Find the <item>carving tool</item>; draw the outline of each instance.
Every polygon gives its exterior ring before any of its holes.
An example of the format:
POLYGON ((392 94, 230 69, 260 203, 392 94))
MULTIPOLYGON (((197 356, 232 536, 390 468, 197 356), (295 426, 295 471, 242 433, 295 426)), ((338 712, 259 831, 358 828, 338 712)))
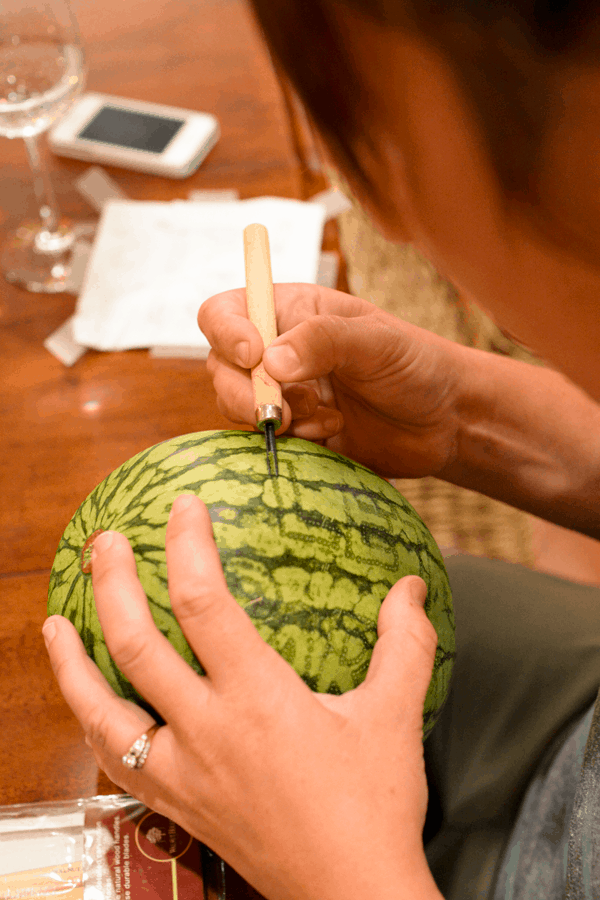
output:
MULTIPOLYGON (((247 307, 249 318, 257 328, 263 340, 265 348, 277 337, 277 333, 268 232, 264 225, 250 224, 244 230, 244 240, 247 307)), ((265 435, 268 471, 271 476, 278 476, 278 465, 275 436, 275 431, 282 423, 282 394, 280 384, 267 373, 262 361, 251 370, 257 426, 265 435)))

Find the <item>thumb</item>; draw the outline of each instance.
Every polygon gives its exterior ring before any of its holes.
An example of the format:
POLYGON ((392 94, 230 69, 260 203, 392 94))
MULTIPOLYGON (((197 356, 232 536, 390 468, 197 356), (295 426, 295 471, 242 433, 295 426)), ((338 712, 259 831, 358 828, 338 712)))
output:
POLYGON ((371 380, 380 371, 388 371, 394 367, 394 361, 402 365, 411 344, 409 336, 377 316, 369 314, 361 316, 349 317, 334 315, 322 315, 310 317, 280 336, 264 351, 263 361, 267 370, 273 377, 282 382, 297 382, 321 378, 333 372, 343 372, 350 377, 363 375, 366 367, 371 380))
POLYGON ((391 714, 396 720, 401 719, 407 726, 411 724, 421 732, 424 703, 432 674, 437 646, 437 634, 424 609, 427 589, 424 581, 417 576, 406 576, 398 581, 389 592, 381 607, 378 620, 378 638, 375 645, 366 679, 362 685, 369 708, 376 717, 380 715, 389 720, 391 714))

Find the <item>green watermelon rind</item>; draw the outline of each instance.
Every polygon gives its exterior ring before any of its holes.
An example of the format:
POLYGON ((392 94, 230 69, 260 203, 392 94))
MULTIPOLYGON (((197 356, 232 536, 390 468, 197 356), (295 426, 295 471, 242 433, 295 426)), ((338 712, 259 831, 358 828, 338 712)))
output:
POLYGON ((436 658, 424 710, 424 738, 430 732, 448 691, 455 652, 452 598, 444 563, 434 539, 414 509, 393 486, 362 465, 313 443, 294 438, 278 437, 279 478, 268 477, 263 436, 253 432, 219 431, 184 435, 158 444, 132 457, 97 486, 76 511, 59 544, 50 579, 48 613, 65 615, 77 627, 87 652, 119 695, 148 706, 110 658, 95 608, 91 576, 80 569, 83 544, 96 528, 126 532, 134 550, 138 571, 156 625, 198 674, 204 671, 184 637, 169 605, 164 547, 166 524, 171 504, 179 493, 194 492, 208 505, 228 587, 238 603, 244 607, 263 638, 283 656, 314 691, 339 694, 360 684, 366 675, 377 632, 377 612, 390 587, 405 574, 418 574, 429 584, 426 611, 438 634, 436 658), (317 467, 320 479, 303 479, 302 471, 317 467), (253 545, 251 537, 258 535, 261 546, 253 545))

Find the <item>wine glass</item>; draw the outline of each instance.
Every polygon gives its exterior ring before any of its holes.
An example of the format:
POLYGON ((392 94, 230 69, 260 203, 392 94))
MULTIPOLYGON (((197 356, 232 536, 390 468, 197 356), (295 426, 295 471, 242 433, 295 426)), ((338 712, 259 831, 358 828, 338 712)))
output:
POLYGON ((40 221, 23 223, 7 241, 0 259, 0 266, 7 280, 21 285, 30 291, 54 293, 68 289, 68 278, 73 247, 79 232, 70 222, 61 221, 52 184, 38 142, 38 137, 66 112, 84 87, 84 57, 77 24, 66 0, 0 0, 0 135, 10 138, 23 138, 33 176, 35 193, 39 208, 40 221))

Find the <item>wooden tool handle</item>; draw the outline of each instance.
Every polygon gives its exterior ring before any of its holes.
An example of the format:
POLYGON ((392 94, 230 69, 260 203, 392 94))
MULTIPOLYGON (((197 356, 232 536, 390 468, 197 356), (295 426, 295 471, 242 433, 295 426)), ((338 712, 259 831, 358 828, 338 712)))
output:
MULTIPOLYGON (((252 224, 244 229, 244 243, 247 303, 248 316, 261 334, 265 348, 277 337, 277 332, 268 233, 264 225, 252 224)), ((281 423, 282 394, 280 384, 265 371, 262 361, 251 371, 258 426, 263 427, 266 420, 277 422, 276 427, 281 423)))

